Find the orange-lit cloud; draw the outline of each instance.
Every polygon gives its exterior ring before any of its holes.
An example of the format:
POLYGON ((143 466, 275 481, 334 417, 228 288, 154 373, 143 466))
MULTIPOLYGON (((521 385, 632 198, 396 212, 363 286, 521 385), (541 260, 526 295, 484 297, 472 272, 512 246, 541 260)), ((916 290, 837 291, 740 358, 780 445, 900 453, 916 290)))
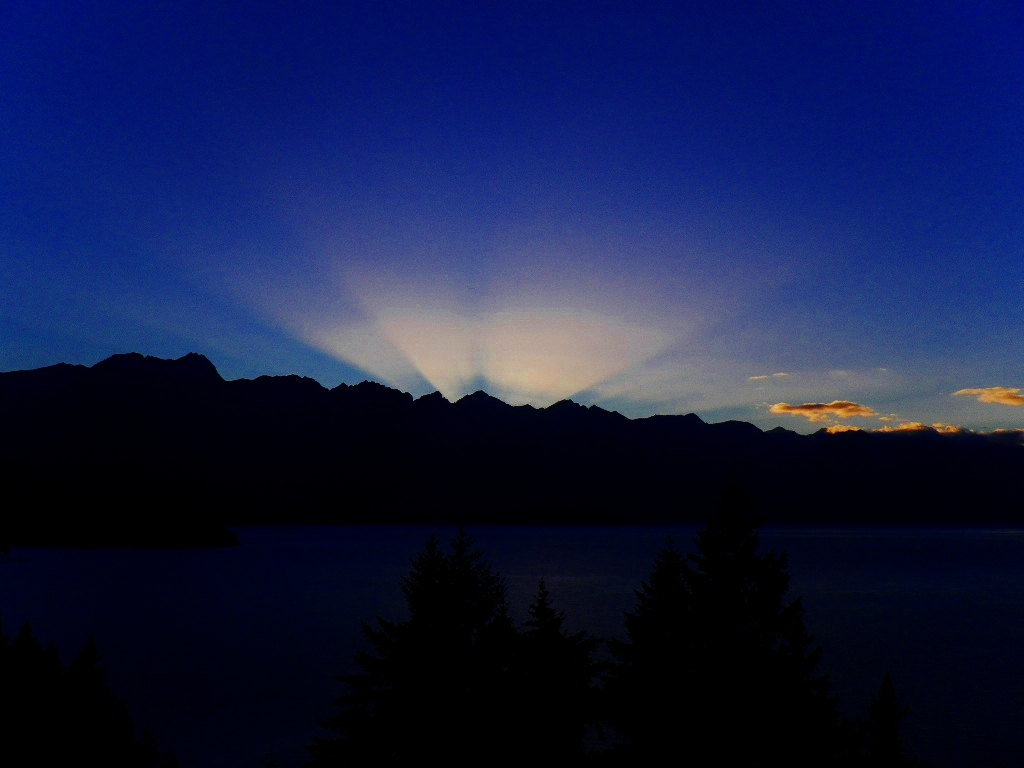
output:
POLYGON ((904 422, 896 425, 886 425, 871 431, 882 433, 909 432, 916 432, 932 430, 933 428, 919 422, 904 422))
POLYGON ((920 422, 908 421, 903 421, 895 425, 886 425, 871 431, 881 433, 935 431, 941 434, 962 434, 974 432, 960 426, 941 423, 935 423, 928 425, 920 422))
POLYGON ((854 431, 858 432, 863 431, 862 428, 856 426, 844 424, 836 424, 827 428, 826 431, 831 434, 854 431))
POLYGON ((994 387, 978 388, 962 389, 954 393, 954 396, 975 396, 979 402, 1012 406, 1024 406, 1024 395, 1021 388, 994 387))
MULTIPOLYGON (((959 426, 941 423, 934 423, 930 425, 913 421, 903 421, 897 424, 888 424, 867 430, 873 433, 929 432, 933 431, 944 435, 983 434, 959 426)), ((836 424, 826 428, 827 432, 832 434, 850 431, 866 431, 859 427, 845 424, 836 424)), ((1024 438, 1024 430, 1016 429, 1007 430, 997 429, 989 434, 1003 434, 1020 435, 1024 438)))
POLYGON ((858 417, 873 417, 877 415, 874 410, 867 406, 853 402, 836 400, 829 403, 806 403, 799 405, 791 405, 787 403, 778 403, 770 406, 769 413, 776 414, 802 416, 814 423, 822 423, 837 419, 844 419, 858 417))

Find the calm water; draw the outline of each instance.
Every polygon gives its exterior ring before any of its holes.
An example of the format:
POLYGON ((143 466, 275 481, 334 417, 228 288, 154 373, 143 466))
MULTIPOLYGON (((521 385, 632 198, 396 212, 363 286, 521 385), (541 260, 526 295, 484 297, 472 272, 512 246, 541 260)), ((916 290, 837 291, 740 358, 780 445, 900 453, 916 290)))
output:
MULTIPOLYGON (((56 642, 66 662, 91 634, 96 636, 114 693, 129 700, 137 726, 150 723, 188 768, 259 766, 271 747, 284 768, 292 768, 305 759, 304 744, 323 732, 316 723, 333 712, 331 701, 342 689, 332 676, 353 670, 351 655, 363 646, 358 621, 405 616, 397 582, 430 532, 451 535, 451 529, 403 526, 339 527, 238 528, 242 546, 233 549, 161 551, 20 549, 0 558, 0 613, 8 633, 29 620, 42 640, 56 642)), ((887 670, 892 674, 901 700, 912 707, 903 732, 909 751, 937 766, 1022 766, 1024 751, 1024 532, 915 529, 764 529, 763 547, 789 551, 792 596, 803 595, 808 628, 824 648, 823 670, 830 673, 846 714, 861 713, 887 670)), ((667 531, 687 550, 695 528, 574 528, 496 527, 471 530, 493 565, 508 580, 513 613, 521 619, 539 578, 545 578, 571 629, 585 628, 601 636, 621 635, 621 613, 633 607, 633 590, 646 575, 667 531)))

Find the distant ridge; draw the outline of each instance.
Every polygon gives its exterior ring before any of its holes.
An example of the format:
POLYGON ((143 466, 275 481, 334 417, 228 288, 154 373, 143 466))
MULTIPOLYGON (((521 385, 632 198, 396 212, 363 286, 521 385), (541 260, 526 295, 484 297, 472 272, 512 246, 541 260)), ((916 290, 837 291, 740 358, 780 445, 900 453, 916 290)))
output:
POLYGON ((89 366, 60 364, 35 370, 0 373, 0 469, 6 516, 0 539, 18 542, 53 540, 61 530, 80 540, 155 543, 160 539, 186 540, 185 530, 220 531, 225 525, 264 522, 404 522, 657 523, 702 521, 727 477, 742 481, 769 522, 854 523, 1021 524, 1024 451, 1018 435, 940 434, 936 432, 799 434, 778 427, 765 432, 743 421, 708 424, 693 414, 632 419, 601 408, 562 401, 545 408, 509 405, 479 390, 451 404, 437 392, 420 398, 370 381, 328 389, 311 379, 292 375, 225 381, 206 357, 193 353, 172 361, 129 352, 89 366))

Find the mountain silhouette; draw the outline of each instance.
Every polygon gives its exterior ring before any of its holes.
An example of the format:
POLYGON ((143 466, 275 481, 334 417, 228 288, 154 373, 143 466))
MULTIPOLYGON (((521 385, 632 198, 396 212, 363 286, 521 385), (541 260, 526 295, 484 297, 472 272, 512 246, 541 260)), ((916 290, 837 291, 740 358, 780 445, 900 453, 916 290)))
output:
POLYGON ((34 370, 0 373, 0 469, 5 511, 0 543, 73 543, 155 545, 231 542, 226 525, 254 523, 347 522, 430 522, 631 523, 702 522, 726 478, 741 481, 769 522, 1003 524, 1024 522, 1019 493, 1024 471, 1024 451, 1019 433, 858 432, 799 434, 779 427, 766 431, 741 421, 708 424, 694 414, 628 419, 621 414, 564 400, 545 408, 512 406, 479 390, 453 403, 436 393, 419 398, 371 381, 327 389, 314 380, 293 375, 225 381, 206 357, 193 353, 172 361, 133 353, 115 355, 92 366, 60 364, 34 370))

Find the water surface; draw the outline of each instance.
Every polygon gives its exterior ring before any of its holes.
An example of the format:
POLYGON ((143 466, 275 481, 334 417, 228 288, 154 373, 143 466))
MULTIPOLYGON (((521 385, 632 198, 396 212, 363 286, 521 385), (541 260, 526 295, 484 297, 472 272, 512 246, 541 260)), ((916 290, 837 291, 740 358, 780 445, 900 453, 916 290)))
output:
MULTIPOLYGON (((18 549, 0 560, 0 611, 8 633, 27 619, 44 641, 55 641, 67 662, 89 635, 96 635, 113 691, 128 700, 138 726, 150 722, 187 768, 258 765, 272 747, 284 768, 292 768, 305 759, 303 745, 323 732, 316 723, 334 712, 331 702, 342 690, 333 676, 354 670, 351 655, 363 646, 358 623, 378 615, 398 620, 406 615, 397 582, 426 538, 433 532, 449 537, 452 528, 408 526, 240 527, 242 546, 228 549, 147 551, 18 549)), ((862 713, 886 670, 892 674, 900 698, 912 708, 903 730, 909 751, 936 766, 1021 766, 1024 756, 1024 532, 953 529, 764 528, 762 546, 789 552, 792 596, 803 595, 807 626, 824 648, 822 668, 830 674, 846 714, 862 713)), ((585 629, 602 636, 621 636, 622 613, 634 605, 633 591, 648 574, 655 553, 669 532, 685 551, 696 527, 496 527, 471 529, 490 561, 508 582, 513 613, 521 621, 538 580, 544 577, 571 630, 585 629)))

